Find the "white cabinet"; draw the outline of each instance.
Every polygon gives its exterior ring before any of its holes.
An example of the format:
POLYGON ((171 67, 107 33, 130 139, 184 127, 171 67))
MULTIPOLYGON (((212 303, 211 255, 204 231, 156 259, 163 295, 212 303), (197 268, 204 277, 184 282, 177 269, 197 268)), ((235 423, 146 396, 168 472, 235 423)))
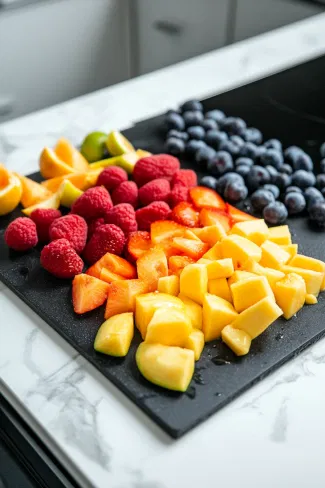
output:
POLYGON ((230 0, 135 0, 134 15, 132 22, 134 33, 134 43, 137 53, 136 57, 137 61, 135 68, 136 74, 142 74, 186 59, 220 47, 226 44, 226 37, 230 0))
POLYGON ((129 77, 129 45, 128 0, 54 0, 10 10, 0 11, 0 122, 8 118, 15 117, 84 94, 120 81, 129 77))

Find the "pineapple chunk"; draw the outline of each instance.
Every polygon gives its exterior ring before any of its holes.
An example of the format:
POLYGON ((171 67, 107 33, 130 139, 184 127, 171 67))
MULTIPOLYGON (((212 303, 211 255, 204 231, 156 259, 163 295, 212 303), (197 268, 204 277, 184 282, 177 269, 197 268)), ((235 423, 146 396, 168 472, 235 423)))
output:
POLYGON ((195 356, 192 350, 158 344, 150 344, 142 342, 139 346, 136 353, 136 360, 137 366, 141 374, 149 381, 157 385, 167 389, 185 392, 187 389, 194 373, 195 361, 195 356))
POLYGON ((179 293, 179 277, 175 275, 172 275, 164 277, 160 277, 158 281, 158 292, 165 293, 170 295, 177 296, 179 293))
POLYGON ((289 245, 292 243, 290 231, 288 225, 281 225, 283 226, 278 226, 270 228, 269 229, 269 240, 279 245, 289 245))
POLYGON ((256 276, 256 277, 243 280, 237 282, 231 285, 231 289, 232 299, 235 310, 239 313, 253 305, 257 302, 268 296, 274 299, 274 295, 270 286, 265 276, 256 276))
POLYGON ((304 269, 302 268, 289 265, 284 265, 281 269, 285 274, 294 273, 300 275, 304 279, 306 286, 306 290, 307 294, 313 294, 317 297, 320 291, 321 286, 323 281, 323 273, 322 273, 308 269, 304 269))
POLYGON ((282 279, 276 283, 275 290, 275 298, 277 303, 280 307, 282 309, 284 318, 289 319, 303 307, 305 301, 306 291, 306 286, 304 281, 302 277, 294 273, 290 273, 282 279))
POLYGON ((185 309, 185 310, 191 321, 193 327, 200 330, 202 329, 202 307, 191 299, 180 293, 178 296, 180 300, 184 303, 185 309))
POLYGON ((210 294, 206 294, 204 298, 203 305, 203 331, 205 338, 206 342, 219 338, 221 334, 222 329, 234 321, 238 315, 232 305, 227 301, 219 297, 210 294))
POLYGON ((211 246, 215 245, 218 241, 220 241, 223 236, 224 238, 226 234, 223 227, 220 225, 210 225, 212 226, 208 226, 201 228, 193 228, 191 229, 194 234, 198 237, 200 238, 200 240, 210 245, 211 246))
POLYGON ((211 260, 215 260, 222 259, 221 249, 220 242, 217 242, 209 251, 205 253, 202 257, 203 258, 211 260))
POLYGON ((228 283, 230 287, 233 283, 239 282, 237 281, 253 278, 255 277, 255 274, 251 272, 239 270, 238 270, 233 273, 233 275, 228 279, 228 283))
POLYGON ((196 362, 197 361, 199 360, 205 343, 204 339, 204 335, 202 331, 197 329, 194 329, 189 335, 184 347, 187 349, 193 350, 194 352, 196 362))
POLYGON ((241 356, 245 355, 249 352, 251 344, 251 337, 243 330, 235 329, 229 325, 224 327, 221 334, 223 342, 225 342, 228 346, 237 356, 241 356))
POLYGON ((211 294, 215 295, 224 299, 231 303, 232 303, 232 298, 230 289, 229 284, 226 278, 219 278, 217 279, 209 280, 208 283, 208 292, 211 294))
POLYGON ((233 234, 235 235, 229 235, 223 239, 220 243, 221 251, 223 258, 230 258, 233 260, 234 268, 237 269, 243 267, 246 261, 250 258, 254 259, 256 262, 260 261, 262 255, 261 248, 249 240, 243 237, 233 234))
POLYGON ((281 269, 281 266, 287 263, 290 259, 290 254, 283 249, 277 244, 269 240, 268 240, 263 243, 261 247, 262 253, 262 257, 259 264, 262 266, 271 268, 276 269, 281 269))
POLYGON ((289 266, 294 266, 299 268, 308 269, 314 271, 323 273, 323 278, 322 283, 320 289, 322 292, 325 288, 325 262, 322 261, 317 259, 298 254, 289 262, 289 266))
POLYGON ((280 245, 280 247, 290 254, 291 258, 292 259, 296 254, 297 256, 298 250, 298 244, 291 244, 287 245, 280 245))
POLYGON ((257 245, 260 246, 264 241, 268 239, 269 233, 269 229, 263 219, 255 219, 257 220, 252 220, 241 222, 236 223, 231 229, 230 234, 235 234, 243 237, 248 239, 253 242, 257 245))
POLYGON ((101 325, 97 333, 94 343, 94 349, 99 352, 109 355, 119 357, 123 357, 127 355, 134 333, 133 313, 123 313, 111 317, 101 325))
POLYGON ((282 311, 279 306, 275 303, 274 299, 270 297, 266 297, 253 305, 239 314, 231 324, 232 328, 243 330, 253 339, 260 335, 272 323, 279 317, 282 315, 282 311))
POLYGON ((202 304, 204 295, 207 293, 208 279, 207 270, 205 265, 199 264, 190 264, 183 269, 180 276, 180 293, 200 304, 202 304))
POLYGON ((305 301, 306 304, 309 305, 317 304, 318 302, 317 297, 316 299, 315 295, 311 294, 306 294, 305 301))
POLYGON ((281 271, 266 267, 264 267, 252 260, 248 260, 245 266, 246 270, 257 275, 266 277, 270 285, 273 292, 274 292, 274 289, 276 282, 283 278, 286 275, 281 271))
POLYGON ((166 314, 166 309, 163 308, 156 310, 151 320, 148 325, 145 340, 148 343, 157 343, 170 346, 175 346, 184 347, 188 337, 192 330, 192 325, 190 319, 184 309, 183 311, 170 309, 166 314))

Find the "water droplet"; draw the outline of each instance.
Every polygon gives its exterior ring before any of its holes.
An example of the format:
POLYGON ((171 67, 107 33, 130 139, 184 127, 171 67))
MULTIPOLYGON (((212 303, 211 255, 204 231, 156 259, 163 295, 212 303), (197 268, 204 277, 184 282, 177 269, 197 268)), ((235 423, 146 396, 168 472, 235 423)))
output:
POLYGON ((194 382, 197 384, 204 385, 205 383, 204 379, 203 378, 201 373, 197 372, 195 372, 193 376, 194 382))
POLYGON ((220 397, 222 394, 220 392, 216 392, 215 395, 215 396, 220 397))
POLYGON ((189 398, 194 399, 196 396, 196 390, 194 386, 190 386, 185 393, 189 398))
POLYGON ((231 364, 231 362, 225 359, 218 356, 216 356, 211 359, 211 360, 214 364, 219 365, 227 365, 231 364))
POLYGON ((280 333, 278 333, 275 338, 277 341, 283 339, 284 335, 280 333))
POLYGON ((211 347, 216 348, 218 346, 215 344, 211 347))

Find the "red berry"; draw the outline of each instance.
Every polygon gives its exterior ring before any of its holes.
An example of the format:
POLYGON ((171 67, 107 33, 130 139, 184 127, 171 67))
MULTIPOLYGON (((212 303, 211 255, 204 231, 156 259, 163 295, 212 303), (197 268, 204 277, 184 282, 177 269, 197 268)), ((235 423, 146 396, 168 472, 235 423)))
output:
POLYGON ((104 218, 100 218, 92 220, 88 224, 88 239, 90 239, 95 231, 100 227, 100 226, 105 224, 105 222, 104 218))
POLYGON ((170 192, 170 184, 168 180, 160 178, 161 179, 156 179, 149 182, 140 188, 139 193, 139 198, 142 205, 148 205, 155 201, 168 201, 169 196, 170 192))
POLYGON ((181 183, 177 183, 179 184, 175 184, 170 194, 169 202, 172 208, 181 202, 188 201, 189 195, 189 191, 188 187, 181 183))
POLYGON ((137 223, 135 215, 136 215, 134 209, 130 204, 126 203, 122 203, 114 207, 107 213, 105 218, 106 222, 110 224, 114 224, 122 229, 125 235, 128 235, 129 233, 137 230, 137 223))
POLYGON ((128 176, 126 172, 122 168, 115 166, 111 166, 106 168, 100 173, 98 177, 96 186, 103 186, 109 191, 114 190, 119 185, 124 182, 128 180, 128 176))
POLYGON ((160 201, 156 201, 147 206, 137 210, 136 213, 136 217, 138 225, 139 230, 144 230, 149 231, 151 223, 155 222, 157 220, 166 220, 170 216, 171 210, 169 206, 166 202, 160 201))
POLYGON ((180 164, 178 159, 173 156, 165 154, 160 154, 143 158, 138 161, 135 165, 133 172, 133 176, 134 180, 139 187, 150 181, 160 178, 164 178, 170 181, 177 170, 178 171, 180 168, 180 164))
POLYGON ((43 242, 47 242, 50 240, 49 233, 49 229, 52 223, 55 219, 60 218, 62 214, 59 210, 53 209, 42 209, 40 208, 33 211, 30 216, 33 221, 35 222, 37 230, 39 241, 43 242))
POLYGON ((38 241, 37 230, 35 223, 29 218, 25 217, 19 217, 10 223, 6 230, 4 235, 6 244, 11 248, 17 251, 25 251, 30 249, 37 245, 38 241))
POLYGON ((138 204, 138 188, 135 182, 131 181, 124 181, 116 187, 112 194, 112 200, 115 206, 122 203, 127 203, 131 205, 136 208, 138 204))
POLYGON ((84 265, 83 261, 73 248, 67 239, 58 239, 45 246, 41 252, 40 261, 44 269, 58 278, 67 279, 71 279, 76 275, 82 272, 84 265))
POLYGON ((189 169, 181 169, 175 173, 172 179, 172 186, 173 186, 180 183, 184 185, 189 188, 196 186, 198 185, 197 177, 196 173, 193 170, 189 169))
POLYGON ((81 216, 74 214, 71 214, 64 216, 57 219, 52 223, 49 232, 50 239, 51 241, 63 238, 68 240, 77 253, 81 254, 86 244, 88 228, 86 221, 81 216))
POLYGON ((71 213, 81 215, 86 221, 106 216, 105 215, 113 206, 110 195, 107 190, 103 187, 93 187, 84 192, 80 197, 76 200, 71 209, 71 213))
POLYGON ((120 228, 115 225, 111 224, 106 224, 101 226, 96 230, 91 238, 87 244, 84 251, 84 256, 87 262, 92 264, 99 260, 102 256, 108 252, 120 256, 123 252, 124 247, 125 243, 125 237, 123 232, 120 228))

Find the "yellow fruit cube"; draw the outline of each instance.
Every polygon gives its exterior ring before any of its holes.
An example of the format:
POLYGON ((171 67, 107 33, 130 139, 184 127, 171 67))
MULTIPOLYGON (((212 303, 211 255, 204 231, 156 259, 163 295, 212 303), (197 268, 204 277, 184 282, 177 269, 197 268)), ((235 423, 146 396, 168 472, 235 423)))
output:
POLYGON ((294 273, 289 273, 282 279, 276 283, 275 290, 274 292, 276 301, 282 310, 284 318, 289 319, 300 310, 303 306, 305 301, 306 293, 306 286, 304 281, 302 277, 294 273))
POLYGON ((208 280, 220 278, 227 278, 231 276, 234 272, 233 262, 231 258, 227 258, 219 260, 218 260, 207 263, 206 266, 208 274, 208 280))
POLYGON ((124 357, 128 352, 134 333, 133 313, 123 313, 111 317, 102 324, 97 333, 94 343, 94 349, 99 352, 109 355, 119 357, 124 357))
POLYGON ((269 229, 263 219, 256 219, 258 220, 253 220, 241 222, 236 223, 231 229, 230 234, 235 234, 243 237, 248 239, 253 242, 257 245, 260 246, 264 241, 268 239, 269 233, 269 229))
POLYGON ((246 270, 257 275, 261 276, 265 276, 268 281, 273 292, 274 292, 274 288, 276 283, 281 279, 284 278, 285 274, 281 271, 266 267, 264 267, 252 260, 248 260, 245 266, 246 270))
POLYGON ((187 229, 184 234, 184 238, 185 238, 198 241, 200 242, 204 242, 191 230, 193 229, 187 229))
POLYGON ((192 350, 158 344, 150 344, 142 342, 139 346, 136 353, 136 360, 137 366, 141 374, 149 381, 157 385, 167 389, 185 392, 187 389, 194 373, 195 361, 195 356, 192 350))
POLYGON ((180 294, 178 296, 180 300, 184 303, 185 309, 185 310, 191 321, 193 327, 200 330, 202 329, 202 307, 198 304, 189 298, 184 295, 180 294))
POLYGON ((148 343, 157 343, 172 346, 184 347, 188 337, 192 330, 192 325, 190 319, 184 309, 183 311, 171 309, 167 311, 163 308, 156 310, 151 320, 148 325, 145 340, 148 343))
POLYGON ((203 331, 205 338, 206 342, 216 339, 220 337, 222 329, 234 321, 238 315, 232 305, 227 301, 221 298, 211 294, 207 293, 204 298, 203 305, 203 331))
POLYGON ((287 245, 280 245, 280 247, 290 254, 291 258, 293 258, 296 254, 297 256, 298 250, 298 244, 291 244, 287 245))
POLYGON ((306 294, 305 301, 306 304, 308 305, 317 304, 318 302, 317 297, 316 299, 315 295, 311 294, 306 294))
POLYGON ((274 299, 268 296, 256 303, 239 314, 231 324, 232 328, 243 330, 253 339, 260 335, 270 325, 279 317, 282 315, 282 311, 279 306, 275 303, 274 299))
POLYGON ((233 274, 228 280, 229 287, 230 286, 234 283, 238 282, 238 281, 252 278, 256 277, 254 273, 242 270, 236 270, 233 274))
POLYGON ((256 277, 243 280, 239 281, 236 283, 232 284, 230 288, 231 290, 232 299, 235 310, 239 313, 253 305, 257 302, 268 296, 274 299, 274 295, 270 286, 265 276, 256 276, 256 277))
POLYGON ((323 273, 323 278, 322 283, 320 289, 321 291, 325 289, 325 262, 322 261, 314 258, 309 257, 299 254, 297 254, 289 263, 290 266, 294 266, 300 268, 307 269, 318 272, 323 273))
POLYGON ((267 267, 275 269, 281 269, 281 266, 287 263, 290 259, 290 254, 283 249, 277 244, 267 239, 261 246, 262 256, 260 262, 261 266, 267 267))
POLYGON ((241 356, 245 355, 249 352, 251 344, 251 337, 243 330, 235 329, 229 325, 224 327, 221 334, 223 342, 225 342, 228 346, 237 356, 241 356))
POLYGON ((160 277, 158 280, 158 292, 165 293, 170 295, 177 296, 179 293, 179 277, 175 275, 169 275, 171 276, 160 277))
POLYGON ((208 293, 215 295, 224 299, 231 303, 232 303, 232 298, 230 289, 229 284, 226 278, 220 278, 216 279, 210 280, 208 282, 208 293))
POLYGON ((203 258, 211 260, 215 260, 222 259, 221 249, 220 242, 217 242, 211 249, 202 256, 203 258))
POLYGON ((235 234, 233 235, 229 235, 223 239, 220 243, 222 256, 224 258, 230 258, 233 260, 234 268, 237 269, 243 267, 246 261, 251 258, 258 262, 261 258, 262 254, 261 249, 256 244, 245 238, 235 234))
POLYGON ((292 243, 290 231, 288 225, 281 225, 283 226, 278 226, 270 228, 269 229, 269 240, 279 245, 289 245, 292 243))
POLYGON ((323 273, 322 273, 308 269, 304 269, 302 268, 289 265, 284 265, 281 269, 285 274, 294 273, 298 274, 304 279, 306 286, 306 290, 307 294, 313 294, 317 297, 320 291, 322 285, 323 279, 323 273))
POLYGON ((194 350, 195 360, 198 361, 200 357, 205 344, 204 335, 202 331, 197 329, 194 329, 189 335, 184 347, 187 349, 194 350))
POLYGON ((222 239, 220 238, 225 237, 226 234, 223 227, 220 225, 210 225, 212 226, 208 226, 201 228, 195 228, 191 229, 200 239, 202 241, 212 246, 222 239))
POLYGON ((190 264, 183 269, 180 276, 180 293, 200 304, 202 304, 204 295, 207 293, 208 282, 208 278, 206 266, 201 264, 190 264))
POLYGON ((212 260, 204 258, 200 258, 197 262, 196 260, 196 264, 204 264, 206 265, 211 263, 212 261, 212 260))

